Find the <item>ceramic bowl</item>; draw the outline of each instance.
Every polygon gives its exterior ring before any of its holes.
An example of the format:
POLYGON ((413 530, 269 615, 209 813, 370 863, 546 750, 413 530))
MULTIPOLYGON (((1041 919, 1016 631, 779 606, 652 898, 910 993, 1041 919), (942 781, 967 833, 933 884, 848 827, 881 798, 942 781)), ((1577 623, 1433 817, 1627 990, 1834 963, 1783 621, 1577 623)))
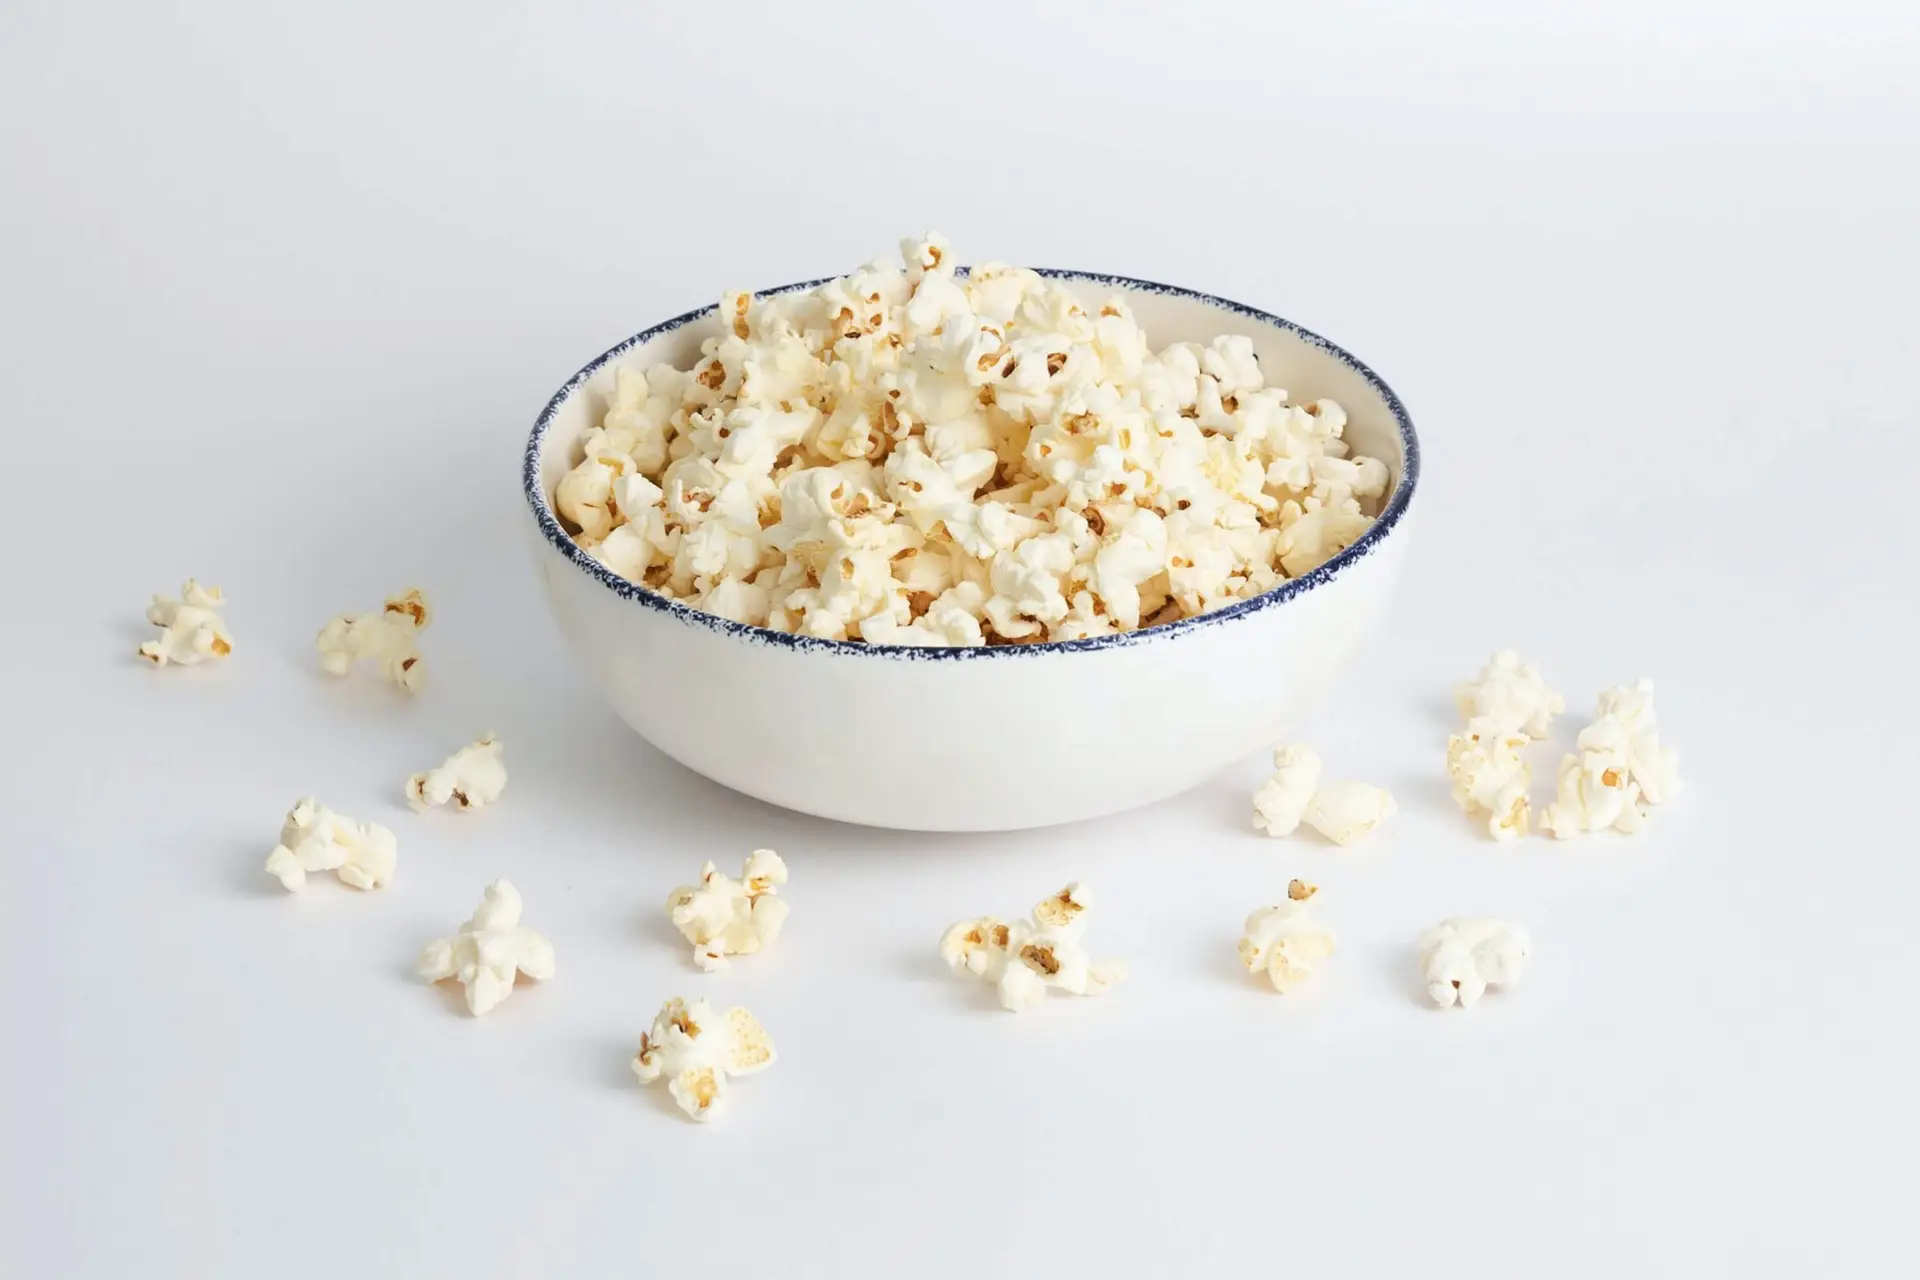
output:
POLYGON ((1420 462, 1414 427, 1398 398, 1367 366, 1335 345, 1275 315, 1190 290, 1120 277, 1047 270, 1091 305, 1123 293, 1155 346, 1240 333, 1251 338, 1270 385, 1285 387, 1295 401, 1331 396, 1345 407, 1353 448, 1388 462, 1394 485, 1378 520, 1354 545, 1310 574, 1208 615, 1116 636, 1033 645, 954 649, 876 646, 798 637, 711 616, 615 575, 576 546, 555 515, 553 487, 580 456, 579 440, 602 416, 617 366, 692 365, 702 340, 720 331, 713 306, 647 328, 589 363, 557 392, 535 422, 522 470, 528 533, 553 616, 570 647, 621 718, 661 751, 714 781, 782 807, 854 823, 931 832, 1023 829, 1106 815, 1175 795, 1288 734, 1312 707, 1381 615, 1401 567, 1420 462))

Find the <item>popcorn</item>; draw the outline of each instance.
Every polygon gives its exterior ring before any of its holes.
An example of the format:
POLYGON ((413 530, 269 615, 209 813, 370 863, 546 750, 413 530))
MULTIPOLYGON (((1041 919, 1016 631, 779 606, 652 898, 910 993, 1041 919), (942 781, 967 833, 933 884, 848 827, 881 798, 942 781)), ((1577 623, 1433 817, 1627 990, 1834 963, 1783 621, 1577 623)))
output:
POLYGON ((1420 935, 1417 946, 1420 968, 1430 996, 1440 1007, 1471 1007, 1490 985, 1510 987, 1518 983, 1531 954, 1531 936, 1524 926, 1490 918, 1456 917, 1444 921, 1420 935))
POLYGON ((1522 663, 1516 650, 1504 650, 1496 652, 1475 678, 1456 684, 1455 694, 1460 713, 1466 721, 1482 720, 1490 733, 1521 733, 1534 740, 1546 736, 1553 717, 1564 710, 1564 697, 1546 685, 1536 666, 1522 663))
POLYGON ((773 944, 788 914, 788 905, 777 896, 778 887, 788 882, 787 867, 774 851, 762 848, 749 854, 739 881, 718 872, 711 861, 704 865, 700 884, 678 887, 667 899, 667 910, 674 925, 694 948, 694 960, 701 969, 711 971, 727 967, 727 956, 753 954, 773 944))
POLYGON ((1646 823, 1645 799, 1631 767, 1631 736, 1623 720, 1607 712, 1582 731, 1576 742, 1577 753, 1564 757, 1558 772, 1555 799, 1542 814, 1542 828, 1559 840, 1581 833, 1613 829, 1629 834, 1637 833, 1646 823))
POLYGON ((1397 806, 1389 793, 1381 788, 1357 781, 1336 781, 1320 787, 1306 807, 1302 819, 1306 824, 1334 843, 1344 846, 1364 836, 1383 823, 1397 811, 1397 806))
POLYGON ((1528 789, 1531 782, 1531 765, 1520 755, 1531 739, 1522 731, 1497 729, 1498 721, 1483 717, 1470 721, 1465 733, 1450 736, 1445 759, 1455 801, 1470 814, 1478 810, 1487 812, 1489 833, 1497 840, 1507 841, 1527 832, 1530 820, 1528 789))
POLYGON ((139 656, 159 667, 172 663, 187 665, 228 657, 232 648, 232 639, 219 612, 224 606, 224 597, 219 587, 202 587, 195 579, 188 579, 182 587, 179 600, 155 595, 146 615, 150 623, 162 629, 159 637, 141 644, 137 651, 139 656))
POLYGON ((469 1009, 474 1016, 485 1015, 512 994, 518 974, 536 980, 550 979, 556 970, 553 947, 547 939, 520 923, 523 906, 518 890, 504 877, 487 886, 480 906, 452 938, 434 940, 422 950, 417 973, 432 984, 452 978, 463 984, 469 1009))
POLYGON ((1282 509, 1282 531, 1277 551, 1281 567, 1290 578, 1303 576, 1351 546, 1372 523, 1352 498, 1328 503, 1310 495, 1303 504, 1288 502, 1282 509))
POLYGON ((1617 686, 1602 693, 1596 708, 1597 717, 1612 717, 1619 721, 1628 736, 1627 755, 1630 777, 1650 804, 1664 804, 1673 798, 1682 788, 1677 750, 1659 744, 1657 718, 1653 705, 1654 684, 1651 680, 1643 678, 1630 686, 1617 686))
POLYGON ((1306 905, 1318 888, 1294 878, 1288 885, 1287 900, 1281 904, 1260 908, 1247 917, 1238 947, 1240 958, 1250 973, 1266 972, 1274 988, 1283 995, 1311 976, 1320 962, 1333 954, 1336 940, 1333 932, 1312 919, 1306 905))
POLYGON ((1310 748, 1295 744, 1276 749, 1273 756, 1275 771, 1271 778, 1255 792, 1253 825, 1271 836, 1282 837, 1290 835, 1297 829, 1318 786, 1322 770, 1322 759, 1310 748))
POLYGON ((962 921, 950 926, 940 941, 940 953, 951 969, 995 983, 1003 1008, 1018 1012, 1041 1003, 1050 988, 1078 995, 1099 995, 1127 976, 1124 962, 1092 963, 1081 943, 1086 928, 1086 893, 1083 885, 1077 881, 1034 907, 1031 919, 1004 921, 990 917, 962 921))
POLYGON ((773 1042, 757 1019, 745 1008, 736 1006, 717 1016, 707 1000, 687 1001, 677 997, 666 1001, 641 1043, 631 1066, 642 1085, 667 1078, 671 1097, 694 1121, 707 1122, 722 1108, 730 1078, 752 1074, 773 1065, 776 1056, 773 1042))
POLYGON ((279 842, 266 860, 265 871, 277 877, 289 892, 303 889, 309 872, 332 871, 341 882, 361 890, 378 889, 392 882, 397 864, 397 842, 391 830, 377 824, 356 822, 323 807, 311 797, 300 799, 285 818, 279 842))
POLYGON ((461 810, 477 809, 492 803, 501 795, 507 780, 502 757, 504 747, 493 732, 487 732, 474 742, 459 749, 437 768, 410 776, 405 787, 409 805, 420 811, 453 803, 461 810))
POLYGON ((878 261, 811 291, 766 298, 731 292, 721 300, 722 334, 705 341, 691 370, 618 368, 604 414, 555 488, 554 505, 584 551, 618 575, 718 616, 774 630, 869 644, 951 646, 1087 639, 1194 616, 1267 591, 1337 555, 1366 531, 1392 478, 1384 461, 1349 454, 1344 410, 1331 401, 1291 404, 1284 389, 1267 386, 1250 338, 1236 334, 1155 352, 1122 297, 1089 309, 1071 289, 1032 272, 990 263, 959 278, 950 245, 932 235, 901 243, 902 262, 878 261))
POLYGON ((378 662, 385 676, 407 692, 417 691, 424 669, 416 643, 416 633, 429 625, 430 615, 424 594, 416 587, 386 600, 383 611, 377 614, 345 614, 328 621, 316 639, 322 671, 343 676, 357 660, 378 662))

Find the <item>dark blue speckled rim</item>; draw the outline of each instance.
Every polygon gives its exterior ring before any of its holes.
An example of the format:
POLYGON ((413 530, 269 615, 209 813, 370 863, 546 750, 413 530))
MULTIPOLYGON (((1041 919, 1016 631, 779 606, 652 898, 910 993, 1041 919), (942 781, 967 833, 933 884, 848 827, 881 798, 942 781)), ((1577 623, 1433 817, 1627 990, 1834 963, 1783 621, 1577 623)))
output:
MULTIPOLYGON (((1286 331, 1354 370, 1380 395, 1395 419, 1403 449, 1402 476, 1385 509, 1357 542, 1321 566, 1266 593, 1201 616, 1109 636, 1031 644, 955 648, 879 645, 794 635, 721 618, 619 577, 578 547, 560 524, 541 483, 540 456, 545 435, 561 407, 601 368, 633 348, 716 313, 717 304, 690 311, 635 334, 588 363, 557 391, 535 422, 523 459, 523 490, 534 519, 548 542, 576 567, 625 600, 673 617, 681 623, 764 644, 890 660, 939 661, 1011 661, 1043 655, 1142 644, 1167 643, 1280 605, 1331 580, 1375 550, 1401 521, 1416 490, 1421 468, 1420 446, 1411 420, 1399 397, 1373 370, 1339 346, 1291 322, 1244 304, 1189 289, 1121 276, 1038 267, 1041 276, 1129 291, 1188 299, 1286 331)), ((814 288, 826 282, 825 278, 792 284, 758 294, 764 296, 814 288)))

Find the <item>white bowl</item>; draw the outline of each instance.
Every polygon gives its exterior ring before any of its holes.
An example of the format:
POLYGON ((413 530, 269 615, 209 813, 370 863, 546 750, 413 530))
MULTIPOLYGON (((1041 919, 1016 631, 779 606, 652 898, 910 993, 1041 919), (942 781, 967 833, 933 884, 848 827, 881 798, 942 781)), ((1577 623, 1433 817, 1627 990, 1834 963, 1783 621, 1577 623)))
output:
POLYGON ((531 543, 558 627, 621 717, 664 753, 726 786, 787 808, 853 823, 933 832, 1024 829, 1110 814, 1178 794, 1246 755, 1286 737, 1378 619, 1398 575, 1419 468, 1418 442, 1405 409, 1387 385, 1349 353, 1287 321, 1224 299, 1142 280, 1045 270, 1094 305, 1115 292, 1124 294, 1155 346, 1240 333, 1251 338, 1270 385, 1285 387, 1295 400, 1330 397, 1345 406, 1353 448, 1388 462, 1395 484, 1379 519, 1354 545, 1315 571, 1265 594, 1204 616, 1116 636, 1035 645, 950 649, 874 646, 791 636, 709 615, 616 576, 573 544, 551 507, 554 485, 579 458, 578 440, 601 418, 617 366, 692 365, 702 340, 720 331, 712 306, 641 331, 587 365, 558 391, 535 423, 523 464, 531 543))

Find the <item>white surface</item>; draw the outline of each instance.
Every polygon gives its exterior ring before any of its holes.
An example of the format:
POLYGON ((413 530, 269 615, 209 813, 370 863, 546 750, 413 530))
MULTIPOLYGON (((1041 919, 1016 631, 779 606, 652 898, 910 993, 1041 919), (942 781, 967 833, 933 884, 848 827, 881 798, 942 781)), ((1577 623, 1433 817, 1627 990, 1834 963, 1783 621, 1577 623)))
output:
MULTIPOLYGON (((1411 505, 1328 579, 1248 613, 1069 653, 1021 647, 956 659, 774 644, 628 599, 557 548, 528 511, 524 524, 556 623, 617 714, 676 762, 757 799, 817 816, 890 828, 952 833, 1024 829, 1106 816, 1176 795, 1303 725, 1384 614, 1424 505, 1417 487, 1411 505)), ((1265 378, 1297 404, 1335 398, 1350 415, 1343 438, 1356 454, 1385 462, 1398 486, 1405 477, 1401 429, 1385 396, 1350 363, 1282 328, 1197 300, 1079 282, 1074 288, 1091 309, 1119 292, 1157 346, 1235 334, 1251 338, 1265 378)), ((542 438, 542 483, 548 497, 581 459, 580 439, 604 418, 617 368, 692 367, 720 323, 711 317, 625 351, 562 403, 542 438)))
POLYGON ((0 420, 7 434, 3 846, 5 1276, 1221 1275, 1899 1275, 1913 1138, 1914 495, 1920 30, 1911 7, 1508 3, 1286 17, 1249 4, 1213 18, 803 6, 775 18, 475 4, 346 17, 317 7, 9 4, 0 19, 0 420), (1247 826, 1258 759, 1147 813, 1019 837, 899 837, 798 818, 741 800, 663 761, 607 712, 561 653, 520 543, 516 451, 539 403, 569 370, 647 320, 746 285, 831 272, 930 222, 976 254, 1115 270, 1208 288, 1294 317, 1367 357, 1408 401, 1428 445, 1424 524, 1393 614, 1311 733, 1331 772, 1392 785, 1403 812, 1368 848, 1266 841, 1247 826), (1581 712, 1602 684, 1651 674, 1692 786, 1642 840, 1494 846, 1450 802, 1441 763, 1451 684, 1505 644, 1538 660, 1581 712), (1074 876, 1101 894, 1097 947, 1134 965, 1117 992, 1013 1017, 938 967, 936 938, 960 914, 1019 911, 1074 876), (626 1066, 661 998, 680 991, 748 1005, 781 1051, 721 1125, 696 1129, 626 1066), (559 976, 477 1023, 408 975, 415 953, 505 873, 558 948, 559 976), (674 884, 764 843, 790 860, 792 921, 777 950, 715 978, 694 972, 661 907, 674 884), (323 883, 292 899, 259 870, 287 804, 306 792, 401 834, 398 884, 366 897, 323 883), (437 605, 422 695, 316 673, 311 635, 327 617, 417 580, 437 605), (1411 953, 1420 929, 1458 912, 1524 920, 1538 944, 1527 982, 1465 1014, 1424 1008, 1411 953), (1303 874, 1342 946, 1312 992, 1282 999, 1238 969, 1238 923, 1303 874), (132 658, 147 597, 192 574, 227 588, 238 653, 222 668, 153 672, 132 658), (482 815, 407 813, 398 782, 491 725, 503 733, 513 783, 482 815))

